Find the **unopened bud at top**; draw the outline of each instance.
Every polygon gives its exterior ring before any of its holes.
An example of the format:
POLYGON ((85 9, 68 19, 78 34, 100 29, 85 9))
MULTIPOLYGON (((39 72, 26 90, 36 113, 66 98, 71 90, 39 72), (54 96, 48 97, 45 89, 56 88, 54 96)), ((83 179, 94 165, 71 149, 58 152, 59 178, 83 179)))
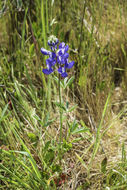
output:
POLYGON ((48 39, 48 45, 51 46, 56 46, 59 42, 58 38, 57 38, 53 35, 51 35, 48 39))

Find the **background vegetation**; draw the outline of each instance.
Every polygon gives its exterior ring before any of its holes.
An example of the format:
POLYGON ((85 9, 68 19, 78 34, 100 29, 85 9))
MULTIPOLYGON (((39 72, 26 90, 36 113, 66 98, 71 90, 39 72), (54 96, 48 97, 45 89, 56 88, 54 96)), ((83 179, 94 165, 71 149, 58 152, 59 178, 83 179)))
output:
POLYGON ((31 189, 40 190, 59 189, 76 190, 95 189, 100 190, 105 189, 109 190, 120 189, 127 190, 127 185, 126 132, 127 134, 126 120, 127 102, 126 98, 127 82, 127 46, 126 42, 127 22, 127 2, 123 0, 77 0, 33 0, 1 0, 0 3, 0 103, 0 189, 5 190, 16 190, 31 189), (68 77, 74 76, 74 80, 69 87, 63 93, 63 97, 66 107, 64 115, 63 128, 62 157, 61 163, 59 163, 58 153, 59 147, 59 132, 60 134, 58 108, 55 102, 58 101, 58 86, 53 74, 49 78, 42 73, 42 68, 45 67, 45 58, 40 52, 41 47, 47 48, 47 39, 51 34, 56 35, 60 42, 65 41, 69 46, 70 59, 75 61, 75 65, 68 77))

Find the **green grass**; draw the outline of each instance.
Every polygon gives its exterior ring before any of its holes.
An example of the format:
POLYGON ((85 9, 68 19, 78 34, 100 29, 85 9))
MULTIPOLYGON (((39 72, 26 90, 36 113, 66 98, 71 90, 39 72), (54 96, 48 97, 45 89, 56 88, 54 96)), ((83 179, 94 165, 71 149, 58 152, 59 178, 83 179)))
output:
MULTIPOLYGON (((126 83, 127 79, 126 54, 126 30, 127 32, 126 19, 127 5, 126 1, 114 0, 112 2, 104 0, 100 1, 93 0, 84 2, 80 0, 63 1, 62 6, 60 1, 41 1, 37 0, 29 4, 29 0, 22 4, 20 1, 12 2, 8 0, 4 9, 1 13, 0 22, 0 85, 0 189, 14 190, 35 189, 35 190, 70 189, 85 190, 83 189, 127 190, 126 180, 127 176, 126 139, 126 114, 127 110, 126 101, 126 83), (60 42, 65 41, 69 46, 70 60, 75 60, 75 66, 69 73, 69 79, 61 81, 62 94, 61 105, 59 103, 59 85, 58 78, 53 75, 49 77, 45 76, 41 71, 45 64, 45 59, 40 50, 41 47, 48 48, 47 43, 47 39, 52 34, 57 36, 60 42), (59 113, 62 109, 62 126, 60 128, 59 113)), ((3 8, 3 0, 0 4, 0 9, 3 8)))

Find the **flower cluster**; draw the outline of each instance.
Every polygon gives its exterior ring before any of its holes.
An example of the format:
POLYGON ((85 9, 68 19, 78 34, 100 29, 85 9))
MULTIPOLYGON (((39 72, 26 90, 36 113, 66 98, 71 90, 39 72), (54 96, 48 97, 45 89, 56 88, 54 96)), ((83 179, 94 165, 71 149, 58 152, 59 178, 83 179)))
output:
POLYGON ((48 45, 50 46, 51 50, 52 51, 49 51, 43 48, 41 48, 41 53, 45 55, 48 55, 49 56, 47 60, 46 58, 46 64, 47 68, 42 70, 43 73, 48 75, 51 74, 54 70, 54 68, 57 68, 58 73, 61 74, 62 77, 67 77, 68 75, 66 71, 68 69, 72 68, 74 64, 74 61, 70 62, 68 60, 69 55, 68 52, 69 47, 67 44, 66 46, 64 42, 63 42, 59 44, 59 48, 58 46, 57 48, 59 41, 55 36, 51 36, 48 41, 48 45))

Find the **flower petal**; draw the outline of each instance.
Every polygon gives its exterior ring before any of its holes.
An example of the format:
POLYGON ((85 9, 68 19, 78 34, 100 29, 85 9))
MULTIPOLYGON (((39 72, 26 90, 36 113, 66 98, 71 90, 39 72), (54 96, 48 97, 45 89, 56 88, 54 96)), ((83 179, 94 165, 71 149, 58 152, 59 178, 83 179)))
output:
POLYGON ((63 55, 63 51, 62 50, 64 49, 59 49, 57 52, 58 56, 62 56, 63 55))
POLYGON ((60 75, 65 78, 66 77, 69 75, 65 72, 60 75))
POLYGON ((75 62, 73 61, 69 63, 66 62, 65 65, 65 67, 68 69, 72 68, 75 62))
POLYGON ((50 47, 52 51, 55 51, 57 49, 57 45, 53 46, 50 47))
POLYGON ((49 38, 53 38, 48 40, 48 44, 49 46, 53 46, 53 47, 59 43, 58 37, 57 39, 54 35, 54 38, 53 36, 49 38))
POLYGON ((49 57, 50 58, 46 59, 46 64, 50 66, 51 67, 55 65, 56 64, 56 60, 49 57))
POLYGON ((50 55, 51 52, 43 48, 41 48, 41 53, 45 55, 50 55))
POLYGON ((59 67, 58 70, 59 73, 62 74, 62 68, 64 67, 59 67))
POLYGON ((65 52, 67 52, 69 50, 69 46, 67 45, 65 48, 65 52))
POLYGON ((67 77, 68 75, 66 72, 65 67, 60 67, 59 66, 58 71, 61 75, 63 77, 67 77))
POLYGON ((69 56, 68 52, 67 54, 66 52, 63 56, 64 59, 67 59, 69 56))
POLYGON ((57 56, 57 61, 60 65, 62 59, 61 56, 57 56))
POLYGON ((51 68, 49 69, 43 69, 42 71, 43 73, 48 75, 52 73, 53 71, 53 69, 51 68))
POLYGON ((59 49, 60 49, 65 47, 65 43, 63 41, 61 44, 60 42, 59 49))
POLYGON ((50 52, 49 57, 55 59, 56 58, 56 54, 54 52, 50 52))

